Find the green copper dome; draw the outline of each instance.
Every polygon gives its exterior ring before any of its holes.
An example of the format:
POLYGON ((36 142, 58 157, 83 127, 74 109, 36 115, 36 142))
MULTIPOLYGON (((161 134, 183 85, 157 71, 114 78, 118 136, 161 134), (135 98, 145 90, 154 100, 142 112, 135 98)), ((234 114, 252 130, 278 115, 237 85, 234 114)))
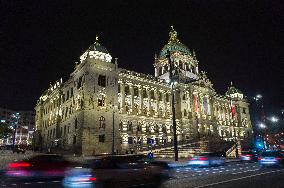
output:
POLYGON ((160 57, 165 57, 167 55, 168 51, 173 52, 181 52, 186 55, 191 55, 191 53, 188 47, 181 43, 177 37, 177 33, 174 29, 172 25, 171 28, 171 30, 169 34, 170 39, 169 40, 167 44, 163 47, 160 53, 160 57))
POLYGON ((96 40, 95 43, 92 44, 88 49, 88 51, 95 51, 102 52, 108 54, 109 54, 108 50, 98 42, 98 36, 96 36, 96 40))

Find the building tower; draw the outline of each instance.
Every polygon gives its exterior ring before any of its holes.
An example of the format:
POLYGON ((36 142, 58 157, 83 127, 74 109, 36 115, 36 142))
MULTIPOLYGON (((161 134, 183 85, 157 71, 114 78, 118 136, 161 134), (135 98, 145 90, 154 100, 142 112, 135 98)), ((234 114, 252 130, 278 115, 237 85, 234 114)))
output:
POLYGON ((171 27, 171 31, 169 33, 169 38, 168 42, 162 49, 158 57, 155 57, 155 61, 154 65, 155 69, 155 76, 160 78, 162 79, 169 80, 170 74, 169 75, 170 66, 167 58, 168 50, 171 54, 171 59, 174 64, 173 68, 174 72, 174 74, 178 74, 179 76, 180 81, 197 80, 199 71, 198 70, 198 61, 196 58, 195 53, 190 51, 189 48, 179 41, 178 36, 177 38, 177 33, 174 29, 172 25, 171 27))
POLYGON ((82 154, 91 155, 102 153, 112 153, 113 137, 113 130, 114 132, 114 147, 115 151, 119 151, 120 147, 118 127, 118 116, 116 112, 117 100, 118 76, 117 67, 117 63, 112 63, 112 58, 107 49, 100 44, 97 37, 95 43, 91 45, 87 51, 80 57, 81 62, 78 66, 78 71, 82 70, 84 77, 84 86, 83 90, 84 104, 84 118, 82 134, 82 154))

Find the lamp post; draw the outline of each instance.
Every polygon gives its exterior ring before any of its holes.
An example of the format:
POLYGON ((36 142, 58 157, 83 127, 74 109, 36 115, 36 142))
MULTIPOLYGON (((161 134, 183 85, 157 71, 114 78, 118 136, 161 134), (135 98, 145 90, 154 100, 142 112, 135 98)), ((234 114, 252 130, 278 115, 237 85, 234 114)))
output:
POLYGON ((15 113, 17 114, 13 114, 12 117, 17 121, 13 122, 14 126, 13 124, 14 131, 13 136, 13 141, 12 146, 14 147, 12 147, 14 151, 15 146, 16 136, 16 135, 18 123, 18 121, 20 117, 19 113, 15 113))
POLYGON ((112 151, 111 149, 113 155, 114 153, 115 155, 115 110, 116 106, 113 104, 111 105, 112 109, 112 151))
POLYGON ((170 51, 169 50, 167 56, 170 69, 169 74, 170 81, 171 85, 172 104, 171 103, 172 109, 172 119, 173 125, 174 147, 175 161, 178 161, 178 153, 177 136, 176 118, 175 115, 175 93, 174 89, 175 81, 173 77, 173 73, 172 72, 173 70, 170 51))

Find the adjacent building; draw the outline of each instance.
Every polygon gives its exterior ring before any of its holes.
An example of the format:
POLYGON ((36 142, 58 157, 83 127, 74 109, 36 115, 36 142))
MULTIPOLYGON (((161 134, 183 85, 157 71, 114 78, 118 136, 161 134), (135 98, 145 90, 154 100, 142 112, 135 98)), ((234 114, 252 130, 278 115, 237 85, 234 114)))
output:
MULTIPOLYGON (((35 126, 35 112, 33 111, 17 111, 5 108, 0 108, 0 119, 1 123, 5 123, 10 126, 13 131, 16 127, 15 139, 15 143, 18 144, 32 144, 33 134, 35 126)), ((5 145, 11 145, 13 142, 13 136, 9 137, 9 138, 0 140, 0 144, 5 145)))
POLYGON ((249 110, 249 105, 242 92, 237 89, 231 84, 225 95, 218 94, 214 89, 213 85, 205 72, 199 70, 199 62, 194 52, 178 40, 177 33, 172 26, 168 41, 155 58, 153 64, 155 71, 155 75, 148 75, 120 68, 116 58, 113 60, 111 55, 105 47, 100 44, 98 40, 87 49, 80 58, 80 63, 77 63, 74 70, 70 75, 69 79, 64 82, 60 79, 48 88, 40 97, 35 108, 36 114, 35 120, 36 124, 36 138, 38 147, 45 148, 55 147, 87 155, 110 153, 114 147, 115 151, 122 153, 132 150, 137 151, 148 150, 149 140, 154 140, 156 146, 163 147, 172 145, 173 139, 172 114, 172 97, 173 93, 176 115, 178 142, 183 143, 201 139, 205 140, 210 137, 217 137, 224 140, 232 141, 248 139, 252 132, 249 110))

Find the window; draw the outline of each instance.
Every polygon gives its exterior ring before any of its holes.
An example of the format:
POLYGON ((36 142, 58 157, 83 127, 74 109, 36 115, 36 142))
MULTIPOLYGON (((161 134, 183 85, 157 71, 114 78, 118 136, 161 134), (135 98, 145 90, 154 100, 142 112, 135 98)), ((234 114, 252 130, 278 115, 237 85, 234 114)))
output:
POLYGON ((77 89, 79 89, 82 85, 82 76, 78 79, 77 84, 77 89))
POLYGON ((185 108, 184 111, 184 116, 187 116, 187 112, 185 108))
POLYGON ((101 129, 105 129, 105 119, 102 115, 100 118, 99 116, 99 128, 101 129))
POLYGON ((106 76, 102 75, 99 75, 98 80, 98 85, 102 87, 106 87, 106 76))
POLYGON ((103 134, 104 135, 99 135, 99 141, 100 143, 104 143, 105 141, 105 135, 103 134))
POLYGON ((70 126, 69 125, 67 131, 69 134, 70 130, 70 126))
POLYGON ((143 90, 143 98, 147 98, 147 93, 145 87, 143 90))
POLYGON ((132 137, 128 137, 128 144, 133 144, 133 138, 132 137))
POLYGON ((138 87, 135 87, 133 88, 134 92, 134 96, 138 96, 139 92, 138 87))
POLYGON ((77 117, 75 120, 75 129, 77 129, 77 117))
POLYGON ((120 84, 118 84, 118 93, 121 93, 120 86, 120 84))
POLYGON ((67 134, 66 133, 66 124, 64 127, 64 131, 63 135, 67 134))
POLYGON ((71 89, 71 97, 73 97, 73 86, 71 89))
POLYGON ((126 95, 130 95, 130 89, 128 85, 126 85, 125 88, 125 93, 126 95))
POLYGON ((186 100, 186 94, 183 94, 183 98, 181 99, 186 100))
POLYGON ((69 91, 67 91, 67 96, 66 100, 70 99, 69 98, 69 91))
POLYGON ((158 94, 159 94, 159 101, 162 101, 163 99, 163 95, 160 91, 158 94))
POLYGON ((73 139, 73 145, 77 144, 76 143, 76 136, 74 134, 73 139))
POLYGON ((105 106, 105 97, 106 96, 102 95, 98 98, 98 106, 105 106))
POLYGON ((243 108, 243 113, 246 114, 246 108, 243 108))
POLYGON ((128 131, 132 131, 133 129, 132 122, 128 122, 127 129, 128 131))
POLYGON ((141 124, 138 124, 137 127, 137 131, 142 131, 142 127, 141 124))
POLYGON ((151 99, 155 99, 154 91, 152 90, 151 89, 150 94, 151 99))
POLYGON ((62 101, 65 102, 65 94, 63 94, 62 97, 62 101))

